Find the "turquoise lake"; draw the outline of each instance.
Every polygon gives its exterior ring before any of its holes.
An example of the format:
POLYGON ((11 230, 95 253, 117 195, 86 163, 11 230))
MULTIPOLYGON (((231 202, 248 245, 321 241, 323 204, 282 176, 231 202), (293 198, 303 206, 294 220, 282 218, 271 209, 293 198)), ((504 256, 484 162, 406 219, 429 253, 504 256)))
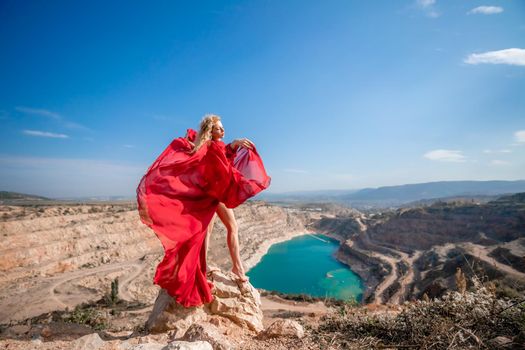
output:
POLYGON ((301 293, 319 297, 331 297, 343 300, 354 299, 361 301, 363 287, 361 279, 345 265, 336 260, 334 255, 338 247, 337 241, 323 235, 308 235, 293 238, 288 241, 272 245, 267 253, 256 266, 251 269, 247 274, 250 278, 250 282, 257 288, 276 291, 291 294, 301 293))

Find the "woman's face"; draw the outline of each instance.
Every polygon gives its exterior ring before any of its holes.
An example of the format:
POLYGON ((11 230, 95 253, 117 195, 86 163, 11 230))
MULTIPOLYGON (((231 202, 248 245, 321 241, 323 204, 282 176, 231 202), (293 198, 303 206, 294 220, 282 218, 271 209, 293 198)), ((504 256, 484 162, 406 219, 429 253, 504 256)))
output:
POLYGON ((225 133, 224 128, 221 122, 222 121, 219 121, 215 123, 212 128, 212 140, 217 141, 221 141, 224 136, 225 133))

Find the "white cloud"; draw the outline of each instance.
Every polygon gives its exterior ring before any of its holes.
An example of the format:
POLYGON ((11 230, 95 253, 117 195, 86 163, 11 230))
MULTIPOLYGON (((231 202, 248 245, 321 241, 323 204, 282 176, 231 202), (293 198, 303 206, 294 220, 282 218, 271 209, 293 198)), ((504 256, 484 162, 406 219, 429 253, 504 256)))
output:
POLYGON ((437 0, 416 0, 416 6, 423 10, 424 12, 428 17, 435 18, 439 17, 442 14, 435 9, 436 1, 437 0))
POLYGON ((508 149, 493 150, 487 149, 483 151, 483 153, 488 154, 507 153, 512 153, 512 151, 508 149))
POLYGON ((78 123, 66 121, 65 121, 61 124, 66 128, 70 129, 85 130, 90 130, 89 128, 85 126, 78 123))
POLYGON ((286 168, 288 169, 283 169, 284 172, 291 173, 300 174, 304 174, 308 173, 308 171, 300 169, 286 168))
POLYGON ((510 162, 503 160, 492 160, 490 163, 490 165, 499 166, 505 165, 509 165, 510 163, 510 162))
POLYGON ((15 110, 27 114, 43 116, 55 120, 59 124, 64 127, 69 129, 90 130, 87 127, 78 123, 69 121, 64 118, 58 113, 49 110, 43 109, 26 107, 22 106, 17 106, 19 107, 15 107, 15 110))
POLYGON ((514 133, 514 136, 517 143, 521 144, 525 143, 525 130, 519 130, 514 133))
POLYGON ((505 64, 512 65, 525 66, 525 49, 511 48, 497 51, 491 51, 483 53, 477 54, 470 54, 464 61, 465 63, 470 64, 505 64))
POLYGON ((44 116, 53 119, 58 120, 62 119, 60 115, 57 113, 44 109, 31 108, 27 107, 19 106, 21 107, 16 107, 15 110, 16 110, 23 113, 37 115, 44 116))
POLYGON ((436 0, 417 0, 417 4, 422 7, 429 7, 435 4, 436 0))
POLYGON ((427 16, 431 17, 432 18, 436 18, 440 16, 442 14, 437 11, 433 10, 427 12, 427 16))
POLYGON ((65 138, 69 138, 69 136, 65 134, 55 133, 42 131, 36 130, 23 130, 23 133, 26 135, 39 137, 56 138, 60 138, 64 139, 65 138))
POLYGON ((503 12, 503 8, 498 6, 481 6, 474 8, 467 12, 467 14, 481 14, 488 15, 497 14, 503 12))
POLYGON ((431 160, 437 161, 450 162, 463 162, 467 159, 466 158, 462 153, 462 151, 456 150, 448 150, 440 149, 436 150, 430 151, 424 154, 424 158, 431 160))

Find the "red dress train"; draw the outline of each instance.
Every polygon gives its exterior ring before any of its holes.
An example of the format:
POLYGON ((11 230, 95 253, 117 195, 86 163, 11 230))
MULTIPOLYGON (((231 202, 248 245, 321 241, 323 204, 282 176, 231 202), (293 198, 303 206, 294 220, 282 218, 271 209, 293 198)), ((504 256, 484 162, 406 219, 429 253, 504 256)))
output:
POLYGON ((165 256, 157 267, 154 283, 165 289, 179 303, 186 307, 201 305, 212 301, 210 286, 206 278, 206 266, 204 244, 208 226, 220 201, 230 208, 234 208, 269 186, 270 180, 264 168, 262 161, 255 148, 251 150, 242 148, 237 151, 220 141, 210 141, 202 146, 196 153, 191 153, 196 132, 190 129, 185 138, 177 138, 166 148, 151 166, 141 180, 137 190, 138 208, 142 222, 152 228, 160 240, 165 250, 165 256))

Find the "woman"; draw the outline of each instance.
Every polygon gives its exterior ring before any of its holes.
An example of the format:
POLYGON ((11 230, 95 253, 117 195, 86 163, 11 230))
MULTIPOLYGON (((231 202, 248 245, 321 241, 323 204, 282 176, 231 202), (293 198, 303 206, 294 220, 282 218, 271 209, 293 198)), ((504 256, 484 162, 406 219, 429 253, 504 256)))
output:
POLYGON ((173 141, 152 165, 142 179, 137 189, 138 208, 142 221, 154 230, 163 245, 165 252, 164 258, 157 267, 154 282, 163 288, 181 304, 187 307, 211 302, 212 298, 210 289, 212 285, 206 279, 206 237, 216 212, 227 227, 230 252, 233 264, 233 271, 241 281, 246 279, 240 260, 235 218, 232 209, 269 186, 270 180, 266 173, 261 159, 252 143, 246 139, 236 140, 228 145, 223 144, 224 129, 219 117, 215 115, 208 115, 202 120, 198 136, 190 128, 185 138, 178 138, 173 141))
MULTIPOLYGON (((238 283, 241 284, 247 282, 248 280, 243 267, 240 255, 238 232, 238 227, 233 210, 225 206, 224 203, 219 203, 216 212, 211 221, 208 227, 205 243, 204 251, 206 257, 208 252, 209 241, 213 228, 216 217, 218 216, 226 228, 227 232, 227 243, 232 263, 232 271, 235 276, 238 283)), ((203 136, 202 139, 210 139, 216 142, 223 142, 225 131, 219 116, 212 115, 204 119, 201 123, 199 135, 207 135, 210 126, 209 136, 203 136)), ((249 149, 253 149, 254 145, 249 139, 239 139, 234 141, 229 145, 225 147, 230 148, 232 153, 240 147, 249 149)), ((195 145, 194 150, 196 150, 200 147, 199 142, 195 145)))

